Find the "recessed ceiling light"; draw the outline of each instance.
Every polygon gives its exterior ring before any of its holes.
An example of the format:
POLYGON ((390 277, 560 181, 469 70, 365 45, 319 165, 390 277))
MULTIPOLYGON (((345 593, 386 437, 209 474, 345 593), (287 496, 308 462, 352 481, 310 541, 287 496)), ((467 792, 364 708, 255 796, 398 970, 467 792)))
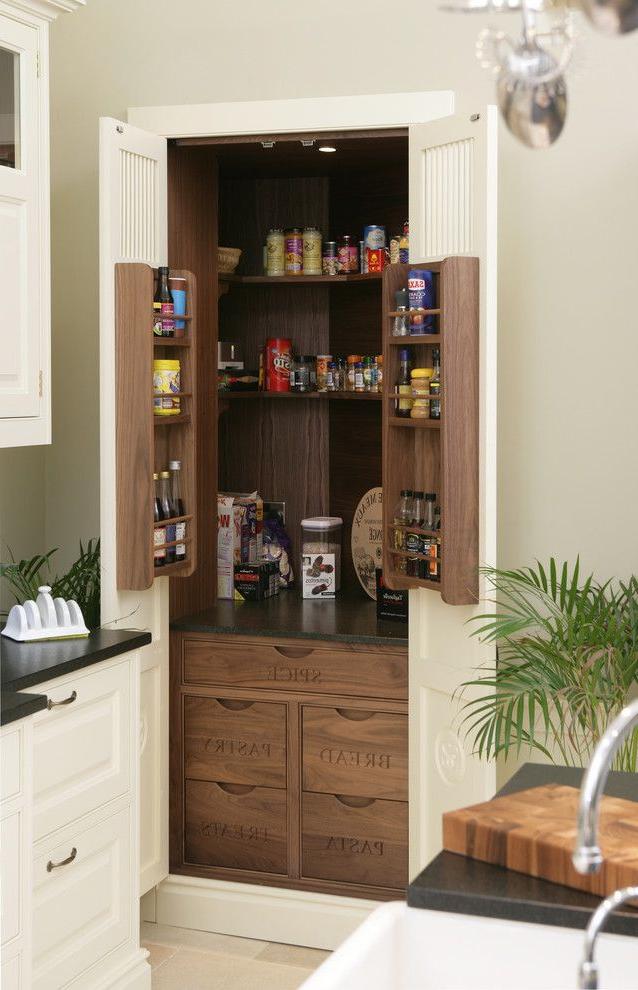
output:
POLYGON ((317 149, 321 152, 328 153, 336 152, 337 149, 333 146, 325 145, 321 146, 317 149))

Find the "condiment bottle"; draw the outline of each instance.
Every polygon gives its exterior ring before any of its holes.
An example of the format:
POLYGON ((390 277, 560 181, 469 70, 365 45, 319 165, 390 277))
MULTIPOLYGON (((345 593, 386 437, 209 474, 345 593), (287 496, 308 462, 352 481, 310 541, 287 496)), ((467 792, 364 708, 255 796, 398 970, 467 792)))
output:
POLYGON ((153 304, 154 314, 154 336, 174 337, 175 320, 163 318, 174 314, 174 305, 169 286, 169 268, 161 265, 158 269, 158 282, 153 304))
POLYGON ((432 350, 433 371, 433 375, 430 381, 429 391, 430 393, 430 419, 441 419, 440 381, 440 349, 436 347, 432 350))
MULTIPOLYGON (((160 507, 163 520, 167 520, 172 518, 172 510, 170 502, 169 486, 170 476, 169 471, 161 471, 159 478, 159 493, 160 507)), ((167 543, 175 542, 175 524, 166 525, 165 533, 167 543)), ((175 546, 166 547, 166 564, 174 563, 175 557, 175 546)))
POLYGON ((433 368, 417 368, 412 370, 411 375, 411 388, 414 401, 409 414, 413 418, 429 418, 430 414, 429 389, 429 383, 433 373, 433 368))
MULTIPOLYGON (((173 518, 184 516, 185 512, 180 489, 181 460, 172 460, 169 462, 170 478, 170 505, 171 513, 173 518)), ((186 522, 183 520, 174 524, 174 540, 179 541, 185 539, 186 527, 186 522)), ((175 561, 180 562, 186 559, 186 547, 184 543, 177 542, 175 549, 175 561)))
POLYGON ((412 392, 410 372, 410 350, 406 348, 400 350, 399 355, 400 362, 399 375, 396 384, 396 394, 402 397, 397 401, 396 416, 405 418, 409 417, 412 404, 412 400, 411 396, 412 392))
POLYGON ((399 290, 395 294, 395 303, 396 311, 401 315, 395 316, 393 326, 393 336, 408 336, 410 332, 408 309, 409 303, 409 296, 407 287, 399 290))
POLYGON ((424 506, 424 491, 414 491, 412 503, 412 525, 419 528, 423 526, 424 522, 424 515, 425 511, 424 506))
MULTIPOLYGON (((161 545, 166 542, 166 528, 161 526, 154 526, 154 547, 162 546, 158 549, 154 549, 154 567, 164 566, 166 562, 166 549, 161 545)), ((154 523, 162 522, 163 517, 159 492, 159 475, 154 472, 154 498, 153 503, 154 523)))
MULTIPOLYGON (((400 492, 401 497, 394 510, 393 519, 394 527, 394 549, 402 551, 406 550, 406 530, 412 523, 413 508, 412 506, 413 494, 412 490, 406 489, 400 492)), ((406 573, 406 559, 402 556, 398 555, 394 558, 395 562, 395 569, 401 573, 406 573)))

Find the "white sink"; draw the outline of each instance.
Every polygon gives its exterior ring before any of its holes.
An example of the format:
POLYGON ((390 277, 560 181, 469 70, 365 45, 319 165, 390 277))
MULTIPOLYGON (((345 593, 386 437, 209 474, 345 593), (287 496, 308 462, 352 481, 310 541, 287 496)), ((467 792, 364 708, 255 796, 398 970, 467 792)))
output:
MULTIPOLYGON (((577 970, 582 951, 583 933, 578 930, 410 908, 403 901, 381 905, 303 984, 303 990, 571 990, 577 986, 577 970)), ((598 943, 596 956, 600 965, 602 990, 636 990, 638 986, 638 939, 626 936, 603 934, 598 943)))

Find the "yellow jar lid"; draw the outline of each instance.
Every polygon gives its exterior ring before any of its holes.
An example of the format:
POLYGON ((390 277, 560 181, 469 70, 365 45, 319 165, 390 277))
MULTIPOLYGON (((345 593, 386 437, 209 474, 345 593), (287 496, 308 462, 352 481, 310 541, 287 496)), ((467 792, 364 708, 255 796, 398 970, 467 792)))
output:
POLYGON ((416 368, 411 371, 411 378, 429 378, 433 377, 434 372, 434 368, 416 368))
POLYGON ((180 370, 180 360, 169 360, 155 359, 154 362, 154 370, 180 370))

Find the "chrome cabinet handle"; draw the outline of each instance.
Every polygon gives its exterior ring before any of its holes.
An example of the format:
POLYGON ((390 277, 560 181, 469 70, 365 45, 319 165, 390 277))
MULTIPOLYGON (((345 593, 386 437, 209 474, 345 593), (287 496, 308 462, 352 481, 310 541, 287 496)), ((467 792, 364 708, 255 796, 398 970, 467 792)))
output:
POLYGON ((59 862, 55 863, 53 861, 49 860, 46 868, 48 873, 55 869, 69 864, 74 861, 77 855, 77 850, 74 846, 69 856, 63 860, 59 862))
POLYGON ((77 693, 74 689, 72 693, 68 698, 58 701, 54 701, 49 698, 47 704, 48 709, 50 710, 56 707, 69 705, 74 702, 77 698, 77 693))

